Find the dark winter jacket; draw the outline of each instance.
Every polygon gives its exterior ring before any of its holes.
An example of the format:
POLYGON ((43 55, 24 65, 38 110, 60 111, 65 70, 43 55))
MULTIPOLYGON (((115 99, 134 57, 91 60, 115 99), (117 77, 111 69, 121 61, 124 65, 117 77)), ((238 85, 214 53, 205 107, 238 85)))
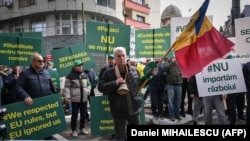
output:
POLYGON ((166 71, 166 81, 167 85, 170 85, 181 84, 183 81, 182 75, 179 67, 177 63, 175 62, 167 62, 165 63, 164 64, 164 71, 166 71))
POLYGON ((65 93, 65 97, 66 99, 71 98, 71 101, 74 102, 87 102, 89 94, 90 94, 91 84, 89 83, 89 79, 87 74, 83 72, 76 72, 73 67, 71 71, 66 77, 65 82, 65 87, 64 89, 65 93))
POLYGON ((93 69, 87 69, 89 70, 84 70, 84 72, 88 75, 89 81, 91 85, 91 89, 95 89, 97 84, 98 84, 98 79, 96 75, 96 74, 93 69))
POLYGON ((245 82, 247 89, 250 89, 250 62, 246 62, 248 63, 243 64, 243 73, 245 81, 245 82))
POLYGON ((99 76, 99 80, 101 78, 104 72, 108 69, 113 67, 113 65, 109 65, 109 66, 101 68, 100 72, 98 78, 99 76))
POLYGON ((16 74, 17 73, 13 72, 7 76, 4 81, 4 85, 6 89, 7 87, 8 91, 8 97, 11 102, 16 102, 17 100, 16 92, 14 87, 15 87, 17 80, 15 78, 16 74))
POLYGON ((17 96, 21 98, 23 100, 28 97, 35 98, 36 98, 49 95, 52 93, 50 92, 56 93, 56 89, 52 82, 51 77, 49 73, 46 69, 42 69, 37 73, 30 65, 30 67, 26 69, 21 72, 18 81, 17 79, 16 90, 17 96))
POLYGON ((188 94, 193 94, 196 96, 194 97, 199 97, 198 89, 195 76, 192 76, 188 81, 188 94))
MULTIPOLYGON (((0 78, 0 92, 3 87, 3 80, 1 75, 0 78)), ((1 91, 0 93, 1 95, 1 91)))
POLYGON ((163 66, 162 64, 158 66, 158 71, 157 75, 153 76, 149 83, 149 86, 152 87, 158 87, 160 85, 165 85, 166 83, 166 76, 164 75, 163 66))
MULTIPOLYGON (((129 90, 128 94, 121 95, 117 93, 117 91, 119 87, 116 83, 117 78, 115 74, 115 67, 113 67, 105 71, 99 81, 98 88, 99 91, 103 93, 108 94, 108 98, 110 103, 111 113, 116 115, 123 116, 138 114, 141 111, 142 101, 141 97, 137 93, 140 86, 140 75, 138 71, 134 66, 129 66, 128 64, 128 76, 127 83, 126 83, 129 90)), ((126 77, 125 76, 125 72, 120 72, 122 78, 126 77)))

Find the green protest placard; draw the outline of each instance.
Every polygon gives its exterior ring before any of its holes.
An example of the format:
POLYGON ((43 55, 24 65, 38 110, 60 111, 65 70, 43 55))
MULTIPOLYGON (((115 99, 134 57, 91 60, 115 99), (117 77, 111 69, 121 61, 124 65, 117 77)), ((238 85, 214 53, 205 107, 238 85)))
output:
POLYGON ((49 74, 50 72, 51 78, 51 79, 53 83, 56 87, 56 88, 60 88, 60 78, 56 69, 48 69, 49 74))
POLYGON ((43 37, 42 32, 21 32, 20 35, 21 33, 21 37, 32 38, 36 38, 41 39, 41 49, 40 54, 43 56, 45 56, 46 52, 45 54, 45 47, 43 37))
MULTIPOLYGON (((107 94, 103 96, 92 96, 90 97, 90 101, 91 125, 91 135, 98 135, 113 134, 114 132, 114 123, 112 117, 110 113, 110 108, 107 94)), ((145 124, 145 115, 144 106, 142 106, 142 110, 140 114, 140 120, 141 124, 145 124)), ((142 105, 144 105, 143 94, 140 94, 140 95, 142 99, 142 105)))
POLYGON ((43 32, 16 32, 14 33, 0 33, 0 36, 6 36, 19 37, 34 38, 43 38, 42 33, 43 32))
MULTIPOLYGON (((163 57, 166 52, 170 47, 170 28, 161 28, 159 29, 154 29, 136 30, 135 33, 135 56, 138 58, 144 57, 149 58, 159 58, 163 57)), ((170 53, 173 54, 173 53, 174 52, 170 53)), ((172 56, 174 55, 169 55, 172 56)))
POLYGON ((30 106, 25 105, 24 102, 19 102, 3 106, 7 108, 7 112, 5 116, 4 117, 4 121, 0 124, 5 124, 7 129, 6 136, 3 140, 37 140, 42 139, 44 138, 63 131, 67 129, 66 122, 63 110, 62 101, 59 94, 53 94, 51 95, 39 98, 33 99, 33 104, 30 106))
POLYGON ((1 38, 3 36, 19 37, 26 38, 41 39, 41 47, 40 51, 37 51, 43 56, 45 56, 45 50, 43 37, 42 32, 18 32, 14 33, 0 33, 1 38))
POLYGON ((94 60, 92 54, 87 52, 84 50, 85 46, 85 44, 78 44, 80 45, 75 45, 73 46, 55 50, 51 51, 51 53, 53 57, 54 65, 57 69, 57 71, 59 75, 59 77, 61 77, 65 76, 71 72, 72 68, 74 65, 74 61, 76 60, 80 60, 84 63, 83 68, 84 69, 94 68, 95 66, 94 60))
POLYGON ((41 53, 42 44, 42 40, 37 38, 25 38, 19 37, 5 36, 1 36, 0 41, 0 53, 1 57, 0 62, 1 65, 6 65, 10 66, 12 65, 29 66, 31 61, 31 55, 35 53, 41 53))
POLYGON ((92 21, 87 21, 86 26, 86 51, 89 52, 101 53, 108 54, 113 53, 113 49, 118 46, 121 46, 126 48, 126 52, 129 53, 130 49, 130 26, 125 25, 121 24, 109 24, 100 22, 92 21))
POLYGON ((17 33, 0 33, 0 36, 5 36, 18 37, 22 37, 20 32, 15 32, 17 33))

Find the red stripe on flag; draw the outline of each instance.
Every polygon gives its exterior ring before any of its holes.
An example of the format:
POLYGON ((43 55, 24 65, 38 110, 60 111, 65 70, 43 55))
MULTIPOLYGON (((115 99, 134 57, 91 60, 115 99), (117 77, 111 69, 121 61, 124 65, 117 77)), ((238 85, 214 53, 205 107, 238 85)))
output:
POLYGON ((183 76, 187 77, 191 77, 191 76, 200 72, 204 67, 208 65, 215 60, 221 57, 223 57, 232 50, 233 50, 234 43, 233 43, 221 34, 213 27, 210 31, 208 31, 200 37, 196 39, 196 42, 195 42, 190 45, 183 47, 175 52, 176 59, 180 67, 183 76))

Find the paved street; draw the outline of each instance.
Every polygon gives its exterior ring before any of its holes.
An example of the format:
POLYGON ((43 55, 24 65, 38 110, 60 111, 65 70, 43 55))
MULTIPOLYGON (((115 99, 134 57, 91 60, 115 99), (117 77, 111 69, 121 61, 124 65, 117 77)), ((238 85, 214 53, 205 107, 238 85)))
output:
MULTIPOLYGON (((91 122, 85 124, 86 126, 87 131, 91 134, 87 135, 81 135, 79 134, 77 138, 73 138, 71 135, 70 122, 70 114, 69 116, 65 116, 67 123, 67 130, 64 131, 56 135, 54 135, 55 139, 60 140, 85 140, 92 141, 105 140, 109 141, 111 140, 111 136, 110 135, 92 136, 90 126, 91 122)), ((182 117, 182 120, 177 120, 173 122, 166 117, 166 116, 162 119, 156 119, 152 116, 150 108, 150 99, 148 98, 145 102, 145 106, 144 104, 145 110, 145 119, 147 124, 149 121, 153 121, 154 124, 165 125, 192 125, 192 116, 187 114, 186 117, 182 117)), ((205 125, 203 115, 200 115, 200 118, 198 124, 201 125, 205 125)), ((240 125, 244 125, 245 124, 245 120, 237 120, 236 124, 240 125)), ((218 120, 216 112, 214 110, 214 121, 215 123, 219 121, 218 120)))

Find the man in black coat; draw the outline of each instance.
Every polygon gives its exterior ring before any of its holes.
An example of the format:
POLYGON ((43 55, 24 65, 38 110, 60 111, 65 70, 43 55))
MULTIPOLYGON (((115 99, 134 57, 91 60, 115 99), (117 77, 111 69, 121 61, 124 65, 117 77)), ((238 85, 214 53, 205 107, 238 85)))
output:
POLYGON ((114 56, 116 64, 115 66, 105 71, 99 81, 98 90, 103 93, 108 94, 108 99, 110 103, 111 114, 113 118, 114 122, 115 134, 115 139, 116 141, 120 140, 124 140, 125 134, 125 128, 126 122, 131 125, 140 125, 140 114, 142 107, 142 101, 141 97, 137 94, 140 86, 140 75, 137 69, 133 66, 128 65, 126 62, 126 51, 124 47, 118 47, 114 49, 114 56), (127 86, 129 91, 126 93, 119 93, 120 86, 124 84, 128 85, 127 86))
POLYGON ((247 91, 246 96, 247 94, 247 107, 246 116, 247 120, 246 124, 249 125, 250 125, 250 62, 246 62, 248 63, 243 64, 243 73, 245 80, 247 91))

